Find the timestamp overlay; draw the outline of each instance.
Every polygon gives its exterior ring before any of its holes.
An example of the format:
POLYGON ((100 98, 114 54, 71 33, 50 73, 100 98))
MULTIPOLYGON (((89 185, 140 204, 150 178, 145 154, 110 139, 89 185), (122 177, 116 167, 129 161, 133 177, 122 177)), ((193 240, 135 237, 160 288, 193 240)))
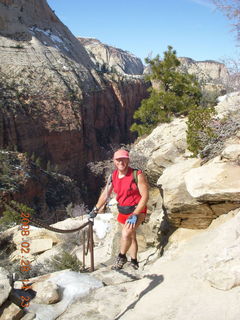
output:
MULTIPOLYGON (((20 257, 20 270, 24 275, 24 272, 27 272, 31 270, 31 263, 27 258, 30 252, 30 243, 29 239, 30 233, 30 224, 29 226, 30 220, 30 215, 31 214, 22 212, 21 215, 20 226, 22 239, 21 243, 20 252, 21 256, 20 257)), ((29 307, 31 297, 26 294, 21 296, 21 307, 29 307)), ((29 280, 30 279, 23 279, 25 280, 20 280, 22 281, 22 285, 21 289, 25 291, 31 289, 31 285, 28 284, 29 280)))

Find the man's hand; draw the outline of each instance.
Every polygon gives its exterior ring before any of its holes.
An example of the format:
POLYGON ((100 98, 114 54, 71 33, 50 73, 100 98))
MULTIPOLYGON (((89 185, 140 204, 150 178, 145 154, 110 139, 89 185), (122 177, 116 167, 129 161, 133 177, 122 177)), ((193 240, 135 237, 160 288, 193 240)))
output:
POLYGON ((126 220, 126 224, 128 224, 128 227, 132 228, 136 226, 135 225, 137 221, 138 218, 137 215, 133 215, 135 214, 131 215, 130 215, 128 219, 126 220))
POLYGON ((97 215, 98 211, 98 208, 96 206, 89 212, 88 216, 88 220, 94 219, 97 215))

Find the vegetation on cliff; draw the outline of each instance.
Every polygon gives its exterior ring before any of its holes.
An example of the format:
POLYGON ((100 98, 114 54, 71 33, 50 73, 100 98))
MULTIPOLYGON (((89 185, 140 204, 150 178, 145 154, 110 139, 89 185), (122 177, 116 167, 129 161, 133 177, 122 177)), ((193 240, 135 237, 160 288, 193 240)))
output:
MULTIPOLYGON (((39 158, 34 158, 32 154, 31 160, 27 154, 5 150, 0 150, 0 194, 5 194, 7 198, 16 200, 19 206, 23 206, 22 201, 29 207, 23 208, 35 211, 40 219, 43 218, 47 219, 49 223, 52 223, 67 217, 67 213, 65 207, 70 203, 78 199, 80 200, 80 192, 74 180, 66 176, 60 174, 53 171, 50 164, 48 164, 48 170, 44 170, 41 166, 41 162, 39 158), (58 214, 52 216, 51 211, 58 214)), ((10 208, 1 203, 0 204, 3 213, 4 219, 0 219, 0 223, 10 226, 13 223, 18 222, 18 218, 10 208)))
POLYGON ((146 58, 146 62, 151 66, 151 73, 145 78, 153 83, 149 90, 150 94, 149 98, 143 100, 139 109, 135 112, 134 117, 136 121, 131 127, 131 131, 137 131, 138 135, 149 134, 159 123, 170 122, 174 116, 184 116, 189 115, 188 121, 187 140, 189 150, 196 156, 203 148, 201 136, 203 135, 211 138, 213 135, 213 130, 210 124, 211 119, 214 114, 214 110, 213 106, 216 104, 217 92, 207 92, 202 83, 197 80, 196 76, 179 69, 181 62, 177 59, 176 52, 170 45, 164 53, 164 59, 161 60, 159 54, 153 59, 146 58))

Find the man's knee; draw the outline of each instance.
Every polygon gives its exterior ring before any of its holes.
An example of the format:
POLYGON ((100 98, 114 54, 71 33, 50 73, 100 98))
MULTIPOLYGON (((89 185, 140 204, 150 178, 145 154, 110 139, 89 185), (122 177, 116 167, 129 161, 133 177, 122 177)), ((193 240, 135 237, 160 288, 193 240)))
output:
POLYGON ((135 230, 127 228, 128 227, 124 227, 122 230, 122 238, 125 239, 130 239, 134 238, 135 234, 135 230))

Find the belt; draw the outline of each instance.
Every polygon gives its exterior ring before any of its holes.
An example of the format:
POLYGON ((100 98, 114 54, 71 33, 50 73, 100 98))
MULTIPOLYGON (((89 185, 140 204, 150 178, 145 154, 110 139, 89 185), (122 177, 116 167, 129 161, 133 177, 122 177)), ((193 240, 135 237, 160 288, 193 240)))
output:
POLYGON ((122 214, 129 214, 133 212, 135 210, 136 206, 137 205, 129 206, 123 206, 117 205, 118 211, 122 214))

